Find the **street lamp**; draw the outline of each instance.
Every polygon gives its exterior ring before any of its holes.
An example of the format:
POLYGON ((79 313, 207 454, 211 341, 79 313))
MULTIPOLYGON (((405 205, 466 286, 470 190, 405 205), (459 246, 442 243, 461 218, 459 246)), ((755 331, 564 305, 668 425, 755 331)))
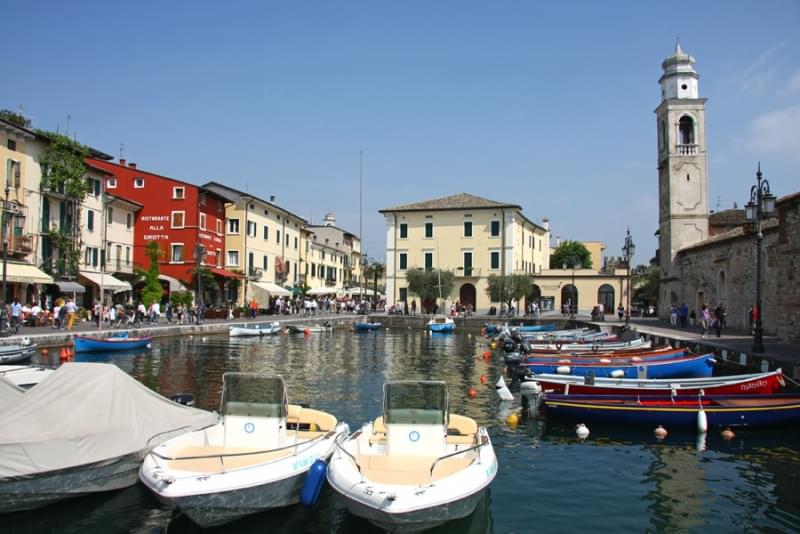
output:
MULTIPOLYGON (((572 257, 570 266, 572 270, 572 280, 570 292, 569 314, 570 318, 574 318, 574 316, 577 312, 577 289, 575 285, 575 273, 576 269, 582 268, 582 263, 576 259, 578 258, 572 257)), ((567 268, 567 264, 566 262, 562 264, 562 267, 565 271, 567 268)))
POLYGON ((766 179, 762 179, 762 174, 759 161, 756 176, 756 185, 751 187, 750 201, 745 205, 745 214, 748 221, 756 222, 756 243, 757 247, 756 268, 756 303, 753 310, 754 330, 754 340, 751 352, 758 353, 763 352, 763 333, 761 313, 761 296, 762 244, 763 238, 761 221, 770 218, 774 211, 776 197, 771 194, 769 183, 766 179))
POLYGON ((627 327, 629 324, 631 309, 631 262, 635 252, 635 247, 628 227, 622 250, 623 254, 623 258, 627 266, 627 307, 625 317, 625 326, 627 327))

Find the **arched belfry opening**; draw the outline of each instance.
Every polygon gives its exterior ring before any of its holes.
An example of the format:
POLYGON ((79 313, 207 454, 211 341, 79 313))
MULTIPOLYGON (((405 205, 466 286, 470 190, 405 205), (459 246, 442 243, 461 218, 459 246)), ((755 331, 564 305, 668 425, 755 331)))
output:
POLYGON ((695 135, 694 120, 689 115, 685 115, 680 118, 678 126, 679 128, 679 144, 684 145, 695 145, 695 135))

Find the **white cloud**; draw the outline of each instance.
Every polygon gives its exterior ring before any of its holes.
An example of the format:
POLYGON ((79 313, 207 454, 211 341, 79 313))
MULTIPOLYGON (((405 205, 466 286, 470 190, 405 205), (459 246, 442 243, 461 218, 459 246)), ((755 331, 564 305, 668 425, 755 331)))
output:
POLYGON ((781 109, 759 115, 751 122, 750 131, 749 145, 753 150, 758 151, 788 154, 792 158, 800 161, 800 105, 796 105, 781 109))
POLYGON ((765 69, 773 56, 782 48, 787 44, 785 40, 773 45, 761 52, 757 58, 749 65, 740 72, 729 79, 724 84, 731 85, 738 87, 738 88, 731 98, 735 100, 745 96, 758 96, 764 94, 772 82, 775 76, 775 70, 771 66, 765 69))
POLYGON ((785 89, 784 94, 790 94, 795 92, 800 91, 800 69, 798 69, 793 75, 789 81, 785 89))

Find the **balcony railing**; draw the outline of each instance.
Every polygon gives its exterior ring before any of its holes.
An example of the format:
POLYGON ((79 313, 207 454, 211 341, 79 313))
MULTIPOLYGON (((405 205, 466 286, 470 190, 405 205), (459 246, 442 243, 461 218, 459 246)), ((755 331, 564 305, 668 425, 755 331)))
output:
POLYGON ((336 285, 336 280, 334 279, 325 279, 325 286, 327 287, 331 287, 336 285))
POLYGON ((18 236, 14 236, 12 237, 9 249, 11 253, 18 253, 27 254, 33 252, 33 236, 29 235, 22 235, 18 236))
POLYGON ((464 278, 481 277, 481 269, 473 267, 458 267, 455 271, 455 276, 458 277, 464 278))
POLYGON ((697 155, 698 144, 678 144, 676 147, 679 155, 697 155))

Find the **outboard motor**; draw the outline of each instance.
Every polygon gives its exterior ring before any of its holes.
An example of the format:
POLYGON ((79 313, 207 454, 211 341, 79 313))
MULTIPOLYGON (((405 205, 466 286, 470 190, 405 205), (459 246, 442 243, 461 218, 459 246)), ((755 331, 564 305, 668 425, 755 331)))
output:
POLYGON ((507 353, 515 352, 517 349, 517 345, 518 345, 516 341, 510 338, 506 338, 503 342, 502 346, 503 350, 507 353))
POLYGON ((541 399, 541 395, 542 389, 539 383, 534 380, 523 380, 520 385, 520 391, 523 409, 529 412, 533 411, 534 412, 538 411, 541 399))

